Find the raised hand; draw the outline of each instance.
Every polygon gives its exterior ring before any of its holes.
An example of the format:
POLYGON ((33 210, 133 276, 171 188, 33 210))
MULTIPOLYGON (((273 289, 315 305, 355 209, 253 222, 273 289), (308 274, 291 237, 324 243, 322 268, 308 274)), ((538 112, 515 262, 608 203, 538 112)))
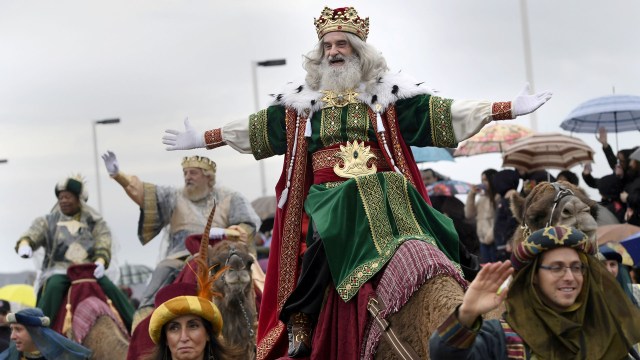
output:
POLYGON ((116 154, 109 150, 106 153, 101 156, 105 164, 105 166, 109 174, 109 175, 114 176, 118 174, 119 170, 119 166, 116 154))
POLYGON ((94 271, 94 277, 97 279, 99 279, 103 277, 105 273, 105 268, 104 264, 100 261, 96 261, 95 263, 96 267, 94 271))
POLYGON ((458 320, 464 325, 470 327, 479 316, 488 312, 498 307, 505 298, 508 292, 508 287, 498 291, 501 286, 505 281, 514 271, 510 261, 492 263, 484 265, 473 281, 464 295, 463 302, 458 311, 458 320))
POLYGON ((20 245, 17 251, 18 255, 23 258, 31 258, 33 254, 33 251, 30 245, 26 244, 21 244, 23 245, 20 245))
POLYGON ((512 109, 515 116, 525 115, 530 113, 536 110, 552 97, 552 93, 548 91, 543 92, 534 94, 529 94, 530 90, 529 84, 527 83, 524 88, 515 98, 512 103, 512 109))
POLYGON ((227 232, 228 236, 233 237, 235 240, 240 241, 246 244, 248 244, 248 233, 241 227, 237 225, 232 225, 227 228, 227 232))
POLYGON ((204 134, 199 132, 193 127, 191 125, 187 117, 184 121, 185 131, 182 131, 170 129, 165 130, 165 135, 162 139, 163 144, 168 145, 165 149, 169 151, 178 150, 185 150, 205 147, 204 134))
POLYGON ((603 147, 606 147, 608 144, 607 132, 606 128, 601 126, 601 127, 598 128, 598 134, 596 137, 597 141, 601 143, 603 147))

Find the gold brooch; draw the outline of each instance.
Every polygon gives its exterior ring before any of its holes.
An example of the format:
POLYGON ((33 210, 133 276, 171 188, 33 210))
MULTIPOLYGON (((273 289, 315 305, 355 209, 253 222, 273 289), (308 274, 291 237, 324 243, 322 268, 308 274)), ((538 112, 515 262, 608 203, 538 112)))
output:
POLYGON ((345 178, 351 178, 376 173, 377 169, 376 165, 373 163, 371 167, 367 167, 368 160, 376 157, 370 150, 369 146, 364 147, 364 142, 360 143, 356 139, 353 143, 347 142, 347 146, 341 145, 340 150, 335 156, 340 157, 343 161, 344 166, 340 167, 339 163, 334 166, 334 172, 339 176, 345 178))
POLYGON ((358 94, 354 90, 349 90, 344 93, 336 93, 330 90, 324 90, 320 92, 324 94, 321 100, 322 100, 324 104, 323 108, 334 107, 343 107, 351 103, 357 103, 359 102, 357 98, 358 94))

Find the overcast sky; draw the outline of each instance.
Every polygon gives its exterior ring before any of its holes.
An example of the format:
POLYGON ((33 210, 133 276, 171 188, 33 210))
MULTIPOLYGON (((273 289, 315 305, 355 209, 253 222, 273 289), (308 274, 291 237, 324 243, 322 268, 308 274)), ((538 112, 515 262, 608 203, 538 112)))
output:
MULTIPOLYGON (((300 56, 310 51, 317 40, 313 20, 325 6, 355 5, 360 15, 371 18, 369 42, 384 54, 391 68, 404 71, 453 99, 511 100, 526 83, 520 0, 461 1, 405 0, 390 2, 355 0, 347 4, 333 1, 272 0, 268 1, 66 0, 53 1, 5 0, 0 2, 0 158, 9 161, 0 165, 0 273, 35 268, 34 261, 21 259, 12 251, 15 242, 37 216, 45 215, 55 203, 54 184, 63 177, 80 171, 87 179, 90 206, 98 207, 92 121, 120 117, 121 124, 96 126, 98 153, 111 149, 118 155, 122 171, 153 183, 181 186, 181 158, 186 155, 208 155, 218 163, 218 183, 241 191, 251 200, 261 196, 259 167, 251 155, 241 155, 228 148, 207 151, 167 152, 160 141, 165 128, 180 128, 187 115, 197 129, 215 128, 255 111, 251 61, 286 58, 287 66, 257 69, 260 107, 269 104, 269 94, 278 90, 286 82, 304 77, 300 56)), ((555 96, 537 112, 537 131, 565 133, 558 125, 572 109, 588 99, 613 93, 640 95, 640 48, 638 24, 639 0, 539 0, 527 2, 535 90, 551 90, 555 96)), ((136 236, 139 210, 118 184, 109 178, 100 159, 99 166, 103 212, 118 245, 114 255, 116 263, 140 263, 153 266, 158 259, 159 237, 143 248, 136 236)), ((481 170, 501 167, 500 155, 484 155, 431 164, 435 169, 457 179, 478 183, 481 170)), ((598 143, 591 134, 574 134, 596 149, 595 176, 610 172, 598 143)), ((273 194, 283 158, 266 160, 268 195, 273 194)), ((638 133, 621 133, 618 148, 626 148, 640 144, 638 133)), ((516 122, 531 127, 530 119, 524 116, 516 122)), ((616 150, 615 134, 610 134, 610 142, 616 150)))

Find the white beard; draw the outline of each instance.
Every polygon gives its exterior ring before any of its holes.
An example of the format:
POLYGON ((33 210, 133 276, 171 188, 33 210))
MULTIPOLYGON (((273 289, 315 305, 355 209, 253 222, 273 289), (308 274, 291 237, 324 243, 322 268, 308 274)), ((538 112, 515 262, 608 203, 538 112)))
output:
POLYGON ((340 92, 357 88, 361 81, 362 73, 360 66, 360 58, 354 55, 346 57, 338 55, 330 59, 341 58, 345 60, 344 65, 337 67, 332 67, 329 63, 329 58, 326 57, 322 60, 320 68, 322 75, 320 86, 320 90, 330 90, 340 92))
POLYGON ((184 196, 191 201, 196 202, 201 200, 207 197, 212 190, 207 186, 198 186, 194 185, 192 186, 185 186, 183 190, 184 196))

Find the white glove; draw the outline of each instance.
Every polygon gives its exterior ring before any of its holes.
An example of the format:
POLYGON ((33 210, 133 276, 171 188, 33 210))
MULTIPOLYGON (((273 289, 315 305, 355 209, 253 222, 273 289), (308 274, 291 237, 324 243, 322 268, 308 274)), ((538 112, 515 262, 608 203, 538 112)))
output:
POLYGON ((109 150, 106 153, 101 156, 105 164, 105 166, 109 174, 109 175, 114 176, 118 174, 119 172, 119 166, 116 154, 109 150))
POLYGON ((162 139, 163 144, 168 145, 166 149, 170 151, 175 150, 185 150, 205 147, 204 135, 191 126, 191 125, 187 117, 184 121, 185 132, 169 129, 165 130, 165 135, 162 139))
POLYGON ((213 226, 210 230, 209 237, 211 239, 224 239, 226 235, 226 232, 224 228, 214 227, 213 226))
POLYGON ((103 263, 99 261, 96 261, 95 263, 96 267, 94 271, 94 277, 97 279, 99 279, 103 277, 105 273, 105 267, 103 263))
POLYGON ((20 245, 18 249, 18 255, 23 258, 31 258, 33 254, 33 251, 30 245, 24 244, 22 245, 20 245))
POLYGON ((543 92, 529 95, 530 89, 529 83, 526 83, 524 88, 515 98, 512 103, 512 110, 514 116, 526 115, 536 110, 552 97, 552 93, 548 91, 543 92))

